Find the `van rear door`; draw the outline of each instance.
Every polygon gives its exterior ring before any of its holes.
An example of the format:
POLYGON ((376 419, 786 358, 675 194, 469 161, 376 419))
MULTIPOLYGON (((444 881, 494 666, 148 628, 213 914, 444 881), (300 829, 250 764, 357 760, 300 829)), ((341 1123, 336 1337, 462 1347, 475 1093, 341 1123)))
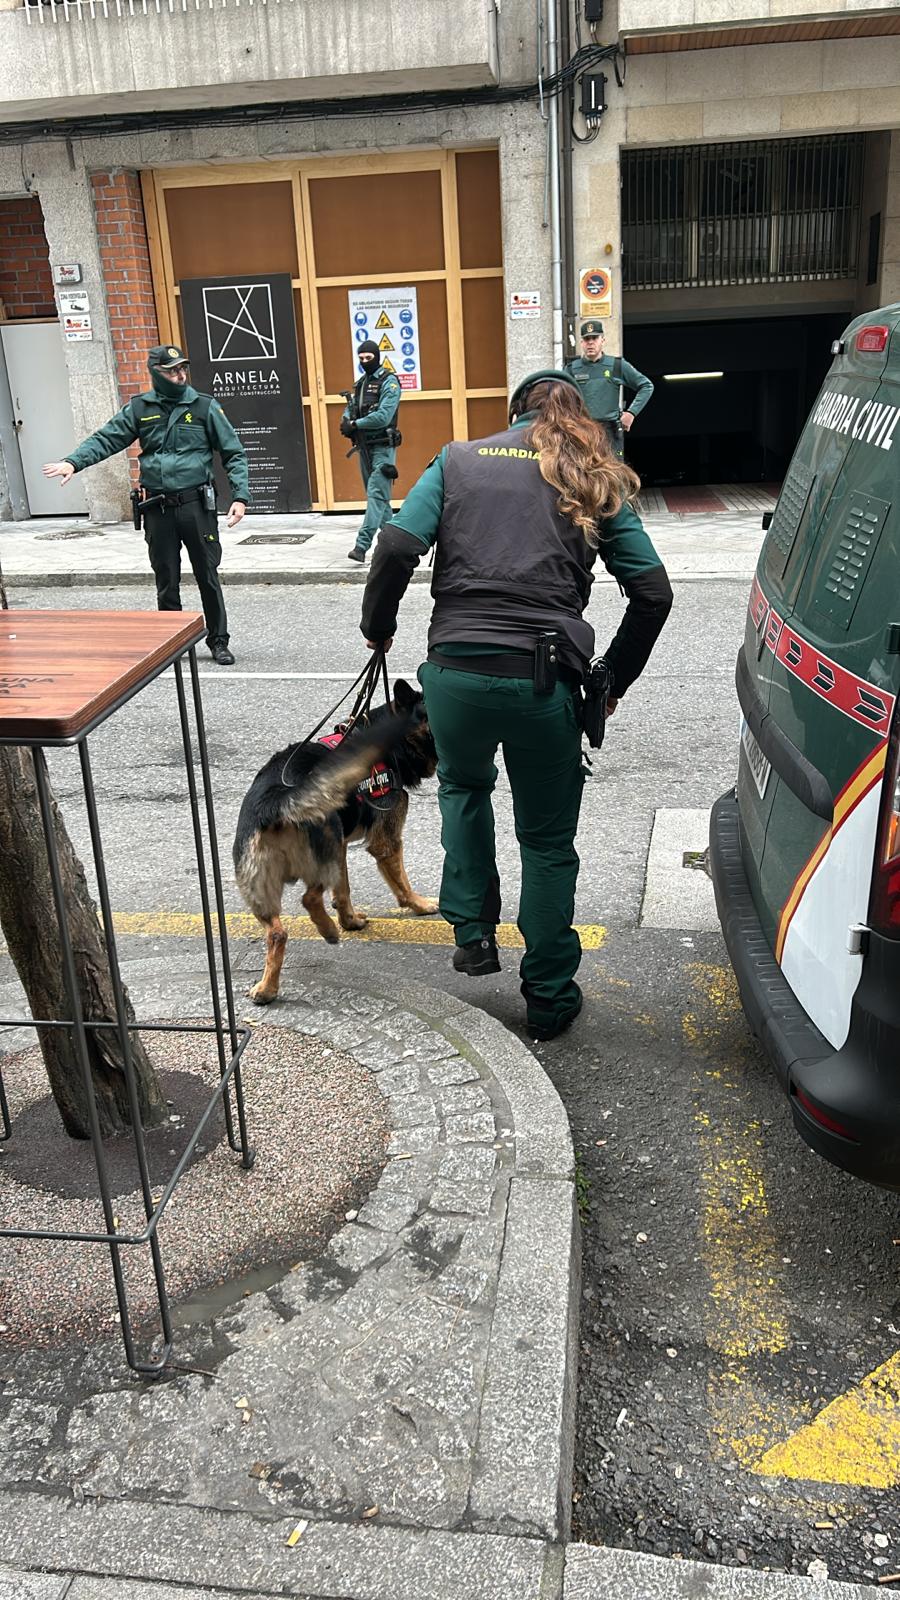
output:
POLYGON ((900 307, 888 315, 884 348, 867 349, 859 334, 871 325, 864 317, 850 327, 803 435, 812 434, 807 460, 813 468, 806 509, 779 580, 774 581, 764 653, 770 721, 795 757, 774 774, 758 885, 776 957, 807 1014, 836 1049, 846 1040, 852 998, 862 969, 862 954, 848 950, 849 929, 866 918, 882 776, 900 659, 888 653, 887 626, 900 618, 897 578, 900 561, 900 307))

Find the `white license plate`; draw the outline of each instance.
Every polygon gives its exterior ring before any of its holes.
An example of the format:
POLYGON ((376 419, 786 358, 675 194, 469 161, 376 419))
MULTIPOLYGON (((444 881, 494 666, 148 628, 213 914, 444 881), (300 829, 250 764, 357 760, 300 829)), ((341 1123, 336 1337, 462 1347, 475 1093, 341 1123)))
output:
POLYGON ((742 721, 741 739, 754 783, 760 798, 764 798, 771 771, 771 764, 764 755, 746 721, 742 721))

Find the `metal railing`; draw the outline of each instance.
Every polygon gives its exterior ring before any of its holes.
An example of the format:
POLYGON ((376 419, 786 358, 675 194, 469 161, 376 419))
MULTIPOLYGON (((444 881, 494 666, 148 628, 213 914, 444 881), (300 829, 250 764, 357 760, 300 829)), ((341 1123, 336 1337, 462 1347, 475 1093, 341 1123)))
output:
POLYGON ((23 0, 29 25, 34 17, 41 24, 69 23, 77 19, 170 14, 233 7, 275 4, 280 4, 282 0, 23 0))
POLYGON ((850 134, 782 140, 624 151, 622 158, 623 273, 626 289, 659 289, 855 277, 857 269, 864 135, 850 134))

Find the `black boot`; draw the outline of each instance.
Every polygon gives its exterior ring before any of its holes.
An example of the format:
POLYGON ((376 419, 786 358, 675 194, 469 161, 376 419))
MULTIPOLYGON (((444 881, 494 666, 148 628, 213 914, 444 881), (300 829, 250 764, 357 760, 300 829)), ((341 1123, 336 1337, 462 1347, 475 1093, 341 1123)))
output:
POLYGON ((451 963, 456 971, 471 976, 482 976, 501 971, 496 939, 493 935, 484 935, 481 939, 456 947, 451 963))
POLYGON ((366 559, 366 551, 358 546, 354 546, 348 553, 348 559, 364 564, 366 559))
POLYGON ((536 1041, 547 1041, 555 1038, 568 1029, 580 1014, 583 1006, 583 998, 580 992, 577 1001, 570 1011, 553 1020, 546 1022, 528 1022, 527 1026, 530 1036, 536 1041))
POLYGON ((235 663, 235 657, 228 647, 227 643, 221 640, 214 640, 209 643, 210 654, 217 665, 227 666, 235 663))

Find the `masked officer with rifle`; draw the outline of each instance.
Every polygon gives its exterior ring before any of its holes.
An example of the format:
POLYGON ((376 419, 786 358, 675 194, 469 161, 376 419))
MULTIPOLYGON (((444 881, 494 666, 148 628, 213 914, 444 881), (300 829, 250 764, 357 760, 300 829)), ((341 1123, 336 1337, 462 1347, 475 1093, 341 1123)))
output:
POLYGON ((645 666, 673 602, 667 575, 631 503, 641 486, 635 473, 612 453, 605 431, 589 417, 573 377, 553 370, 531 373, 511 396, 509 430, 485 439, 445 446, 411 490, 393 523, 381 532, 365 590, 361 627, 369 644, 391 644, 400 600, 423 553, 435 546, 428 657, 419 674, 437 752, 444 866, 439 909, 455 930, 455 970, 475 977, 500 970, 495 933, 501 907, 491 797, 497 776, 495 753, 501 745, 513 800, 523 871, 518 923, 527 948, 519 969, 529 1028, 536 1039, 552 1039, 576 1018, 583 1002, 575 977, 582 949, 572 922, 579 860, 574 846, 584 779, 581 751, 582 726, 596 747, 602 735, 603 701, 610 714, 645 666), (603 658, 594 661, 594 631, 585 618, 598 554, 627 597, 626 613, 603 658))
POLYGON ((566 363, 566 370, 577 383, 589 415, 603 425, 609 435, 614 452, 621 460, 624 455, 624 434, 630 430, 636 418, 655 392, 653 382, 622 357, 608 357, 605 353, 605 337, 601 321, 590 320, 581 324, 581 357, 566 363), (622 407, 622 386, 634 393, 626 409, 622 407))
POLYGON ((143 524, 151 565, 155 574, 158 610, 182 610, 180 594, 181 544, 185 546, 198 586, 207 627, 207 645, 216 664, 233 665, 224 599, 218 572, 222 553, 218 533, 213 466, 214 451, 219 453, 233 492, 226 524, 230 529, 240 521, 250 500, 246 452, 217 400, 197 392, 188 382, 188 358, 175 346, 157 346, 148 353, 152 390, 132 398, 116 415, 82 443, 63 461, 45 465, 44 476, 60 478, 63 484, 74 474, 140 442, 140 488, 131 492, 136 530, 143 524))
POLYGON ((392 520, 391 488, 398 475, 395 464, 396 448, 402 442, 396 423, 402 392, 397 376, 382 366, 380 349, 375 341, 367 340, 359 345, 358 359, 362 374, 353 391, 342 391, 348 402, 341 419, 340 430, 358 452, 361 473, 367 496, 366 511, 353 548, 348 554, 349 559, 362 563, 379 529, 392 520))

